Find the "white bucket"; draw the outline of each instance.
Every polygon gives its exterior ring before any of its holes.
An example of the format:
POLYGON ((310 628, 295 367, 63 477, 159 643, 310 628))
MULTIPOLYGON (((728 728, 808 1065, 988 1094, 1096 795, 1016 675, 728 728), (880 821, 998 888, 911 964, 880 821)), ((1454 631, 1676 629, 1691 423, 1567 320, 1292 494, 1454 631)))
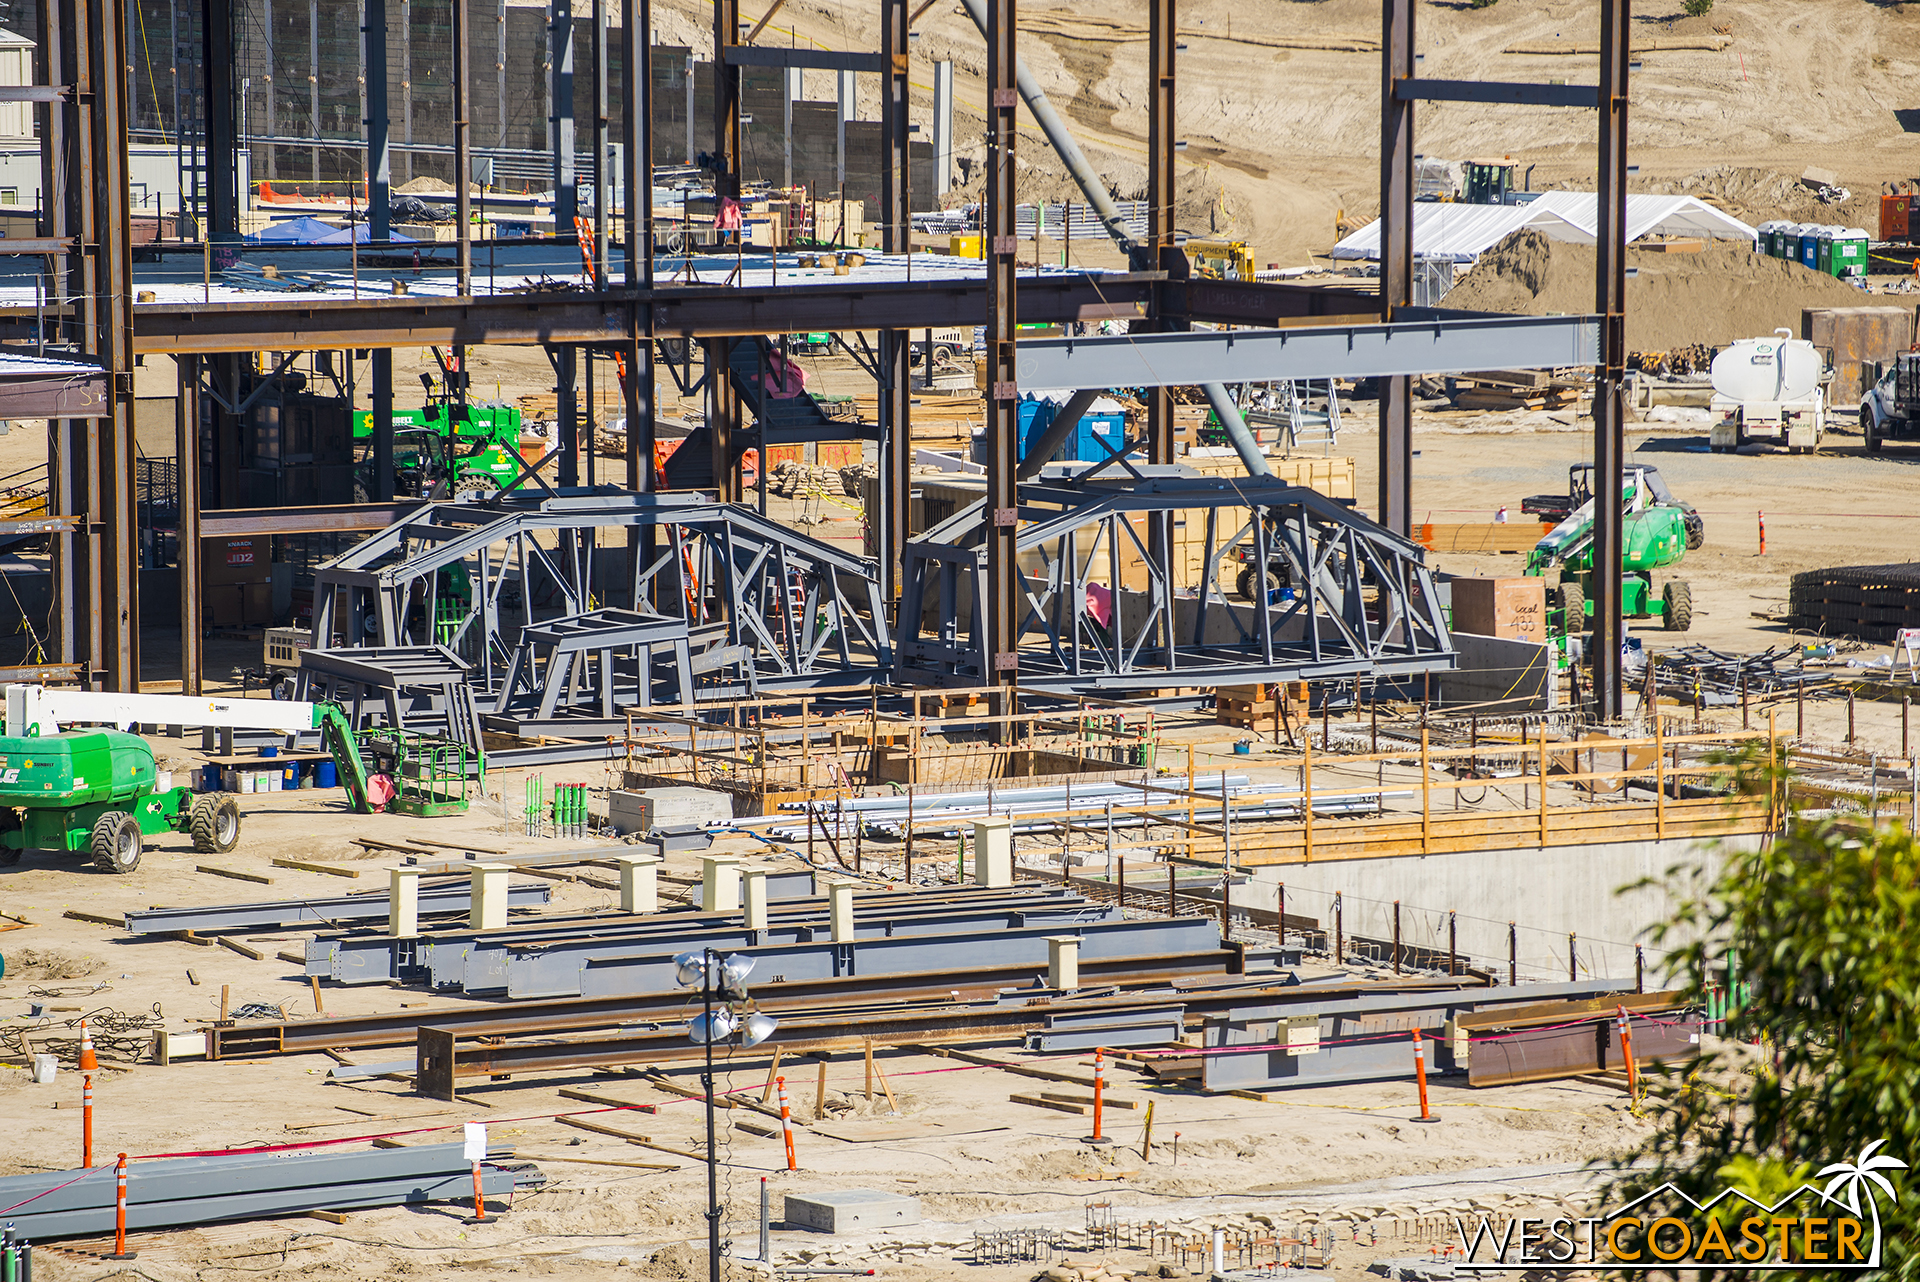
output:
POLYGON ((55 1079, 58 1069, 58 1056, 51 1053, 35 1053, 32 1058, 32 1080, 38 1084, 51 1084, 55 1079))
POLYGON ((283 774, 277 770, 266 772, 262 775, 266 791, 282 791, 283 774))
POLYGON ((223 782, 224 790, 231 793, 238 793, 242 791, 239 772, 230 767, 223 771, 223 782))
POLYGON ((173 773, 169 771, 156 771, 155 790, 162 792, 171 790, 173 786, 173 773))
POLYGON ((239 791, 243 794, 251 794, 257 792, 257 783, 258 777, 256 773, 252 771, 237 772, 240 785, 239 791))

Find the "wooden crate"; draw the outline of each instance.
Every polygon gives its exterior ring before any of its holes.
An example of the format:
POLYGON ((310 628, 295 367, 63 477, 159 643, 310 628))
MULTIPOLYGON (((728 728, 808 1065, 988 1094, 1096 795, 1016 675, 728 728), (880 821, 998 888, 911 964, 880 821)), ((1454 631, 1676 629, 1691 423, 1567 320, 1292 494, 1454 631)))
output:
POLYGON ((1280 732, 1291 726, 1299 726, 1308 718, 1310 705, 1308 686, 1306 682, 1293 682, 1219 687, 1216 691, 1216 723, 1254 731, 1280 732), (1281 718, 1275 702, 1277 693, 1285 704, 1285 720, 1281 718))

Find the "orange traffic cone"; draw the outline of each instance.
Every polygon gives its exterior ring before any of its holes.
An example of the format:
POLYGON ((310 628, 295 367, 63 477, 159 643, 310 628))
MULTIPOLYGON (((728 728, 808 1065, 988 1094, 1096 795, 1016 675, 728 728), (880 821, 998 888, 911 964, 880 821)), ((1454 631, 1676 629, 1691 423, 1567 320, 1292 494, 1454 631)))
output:
POLYGON ((86 1021, 82 1019, 81 1024, 81 1039, 78 1057, 78 1071, 90 1073, 98 1070, 97 1059, 86 1021))

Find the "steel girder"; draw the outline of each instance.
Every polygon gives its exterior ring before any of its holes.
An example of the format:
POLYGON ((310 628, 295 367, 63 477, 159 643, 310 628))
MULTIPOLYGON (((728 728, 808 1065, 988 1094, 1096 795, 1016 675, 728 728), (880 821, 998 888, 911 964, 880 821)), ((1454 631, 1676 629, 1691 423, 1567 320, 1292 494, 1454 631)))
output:
POLYGON ((525 492, 429 504, 316 569, 313 637, 322 646, 338 635, 384 647, 439 642, 468 657, 478 686, 497 694, 509 672, 518 628, 580 617, 610 586, 598 582, 581 531, 609 528, 656 528, 654 559, 631 561, 624 587, 630 601, 698 632, 713 628, 733 658, 707 674, 700 694, 731 695, 775 688, 862 683, 891 666, 892 657, 876 563, 790 529, 742 505, 720 503, 702 493, 639 493, 604 487, 536 495, 525 492))
MULTIPOLYGON (((1130 488, 1098 480, 1023 485, 1017 510, 1019 585, 1024 610, 1016 632, 1022 685, 1043 688, 1117 690, 1375 675, 1407 675, 1454 667, 1455 652, 1421 548, 1309 489, 1269 480, 1158 476, 1140 479, 1130 488), (1285 567, 1293 599, 1277 601, 1267 592, 1245 607, 1229 604, 1218 585, 1221 565, 1243 541, 1252 545, 1255 565, 1285 567), (1176 515, 1206 527, 1196 566, 1150 554, 1150 544, 1173 549, 1176 515)), ((984 505, 976 504, 906 546, 904 565, 905 590, 895 643, 898 683, 975 684, 991 680, 983 629, 986 566, 984 505)))
POLYGON ((695 656, 687 620, 647 612, 606 609, 522 628, 509 668, 492 708, 491 724, 524 735, 579 733, 610 734, 625 729, 620 707, 649 707, 658 702, 683 705, 694 702, 694 672, 713 669, 742 648, 722 646, 695 656), (665 693, 676 697, 655 699, 656 664, 666 680, 665 693))

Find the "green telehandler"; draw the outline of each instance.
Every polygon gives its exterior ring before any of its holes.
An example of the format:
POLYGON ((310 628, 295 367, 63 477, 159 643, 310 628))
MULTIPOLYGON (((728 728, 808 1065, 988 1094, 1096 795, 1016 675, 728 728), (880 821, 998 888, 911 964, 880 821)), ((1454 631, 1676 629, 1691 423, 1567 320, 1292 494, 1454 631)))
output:
MULTIPOLYGON (((1679 506, 1650 501, 1653 491, 1639 469, 1628 468, 1623 476, 1622 582, 1622 618, 1661 619, 1666 630, 1684 632, 1690 628, 1693 608, 1690 586, 1683 580, 1669 579, 1656 595, 1651 572, 1681 563, 1687 550, 1687 512, 1679 506)), ((1540 540, 1528 559, 1526 574, 1541 577, 1550 569, 1560 569, 1561 587, 1549 597, 1549 625, 1558 622, 1561 636, 1584 633, 1591 611, 1595 501, 1591 497, 1540 540)))

